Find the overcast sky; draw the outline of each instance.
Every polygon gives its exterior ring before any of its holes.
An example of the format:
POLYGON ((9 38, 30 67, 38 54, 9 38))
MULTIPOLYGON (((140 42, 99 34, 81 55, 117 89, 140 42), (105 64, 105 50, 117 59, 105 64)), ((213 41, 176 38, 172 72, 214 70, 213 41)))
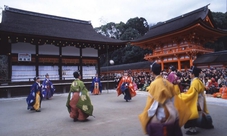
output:
POLYGON ((194 10, 209 4, 209 9, 213 12, 220 12, 225 13, 227 9, 227 0, 0 0, 0 7, 4 10, 4 5, 14 8, 41 13, 76 19, 88 21, 91 21, 93 27, 98 27, 107 23, 112 22, 118 23, 122 21, 122 22, 126 23, 130 18, 141 17, 145 18, 149 24, 154 24, 161 21, 165 21, 183 14, 194 10))

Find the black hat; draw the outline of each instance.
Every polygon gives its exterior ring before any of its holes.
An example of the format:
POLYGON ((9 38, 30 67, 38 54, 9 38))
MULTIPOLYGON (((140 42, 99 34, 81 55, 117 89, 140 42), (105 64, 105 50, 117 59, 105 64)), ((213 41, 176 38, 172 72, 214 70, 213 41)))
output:
POLYGON ((153 62, 150 66, 151 71, 156 75, 159 75, 161 71, 161 65, 155 62, 153 62))
POLYGON ((34 77, 34 81, 38 81, 36 80, 41 78, 37 77, 34 77))
POLYGON ((45 76, 49 76, 49 74, 47 72, 45 76))
POLYGON ((201 69, 194 66, 191 66, 190 70, 189 68, 189 72, 191 72, 193 74, 198 76, 201 71, 203 71, 201 69))
POLYGON ((172 70, 170 71, 176 71, 176 69, 172 64, 169 68, 172 70))
POLYGON ((75 71, 73 74, 74 78, 79 78, 80 74, 78 71, 75 71))

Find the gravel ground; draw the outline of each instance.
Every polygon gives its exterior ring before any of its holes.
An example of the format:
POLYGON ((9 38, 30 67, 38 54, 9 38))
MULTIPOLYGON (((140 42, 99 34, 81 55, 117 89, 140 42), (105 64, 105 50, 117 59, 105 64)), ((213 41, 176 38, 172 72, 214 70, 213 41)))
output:
MULTIPOLYGON (((1 98, 0 101, 0 136, 71 136, 142 136, 144 135, 139 121, 138 116, 142 111, 145 105, 147 96, 147 92, 137 92, 137 96, 133 98, 130 102, 125 102, 122 95, 117 97, 116 91, 112 89, 110 90, 104 90, 101 95, 90 95, 92 103, 94 106, 94 114, 95 118, 90 116, 88 122, 75 122, 70 118, 65 105, 68 93, 62 94, 55 94, 51 100, 44 100, 42 103, 42 107, 41 112, 35 112, 26 110, 26 106, 25 97, 11 98, 1 98)), ((214 98, 210 96, 206 96, 207 103, 210 114, 212 117, 215 128, 210 130, 198 129, 199 134, 195 136, 225 136, 227 128, 226 124, 227 106, 227 100, 219 98, 214 98)), ((185 133, 186 129, 182 128, 182 132, 185 133)))

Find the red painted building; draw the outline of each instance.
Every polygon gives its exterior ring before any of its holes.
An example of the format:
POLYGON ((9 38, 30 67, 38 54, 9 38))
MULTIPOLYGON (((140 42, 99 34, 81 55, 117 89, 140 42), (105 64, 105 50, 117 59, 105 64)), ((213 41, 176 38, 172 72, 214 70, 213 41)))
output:
POLYGON ((208 8, 208 5, 201 8, 197 9, 193 11, 163 22, 159 24, 154 26, 142 37, 131 42, 132 45, 139 46, 142 48, 151 50, 154 52, 151 54, 145 54, 144 59, 150 61, 155 61, 161 64, 162 69, 167 69, 171 65, 177 66, 175 67, 180 70, 184 69, 188 69, 192 64, 193 66, 193 61, 199 56, 208 53, 215 52, 211 49, 204 48, 204 44, 208 42, 213 42, 221 37, 227 36, 227 32, 222 30, 218 29, 215 24, 212 17, 211 12, 208 8))

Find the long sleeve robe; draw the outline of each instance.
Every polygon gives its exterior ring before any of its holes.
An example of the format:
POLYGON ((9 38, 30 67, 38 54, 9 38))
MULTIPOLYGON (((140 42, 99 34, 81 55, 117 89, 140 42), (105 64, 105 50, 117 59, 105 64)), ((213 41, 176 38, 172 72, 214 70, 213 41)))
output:
POLYGON ((156 101, 161 104, 164 104, 166 100, 170 99, 174 97, 175 94, 176 96, 176 91, 173 89, 175 88, 174 85, 165 79, 164 80, 161 76, 157 76, 156 78, 147 88, 149 94, 148 95, 146 105, 143 111, 139 116, 140 123, 141 123, 144 133, 147 134, 146 128, 147 124, 152 117, 149 117, 148 114, 148 109, 150 108, 154 101, 156 101))
MULTIPOLYGON (((177 99, 175 99, 175 105, 181 112, 179 112, 180 116, 181 117, 185 116, 184 117, 184 122, 190 120, 195 119, 199 117, 197 106, 198 100, 198 96, 199 94, 204 95, 205 86, 199 78, 194 78, 191 83, 190 87, 187 92, 177 95, 177 99), (183 115, 189 113, 190 115, 186 117, 186 116, 183 115), (183 100, 183 104, 185 104, 185 106, 182 106, 181 104, 183 100), (189 111, 187 112, 184 110, 189 109, 189 111)), ((207 106, 205 101, 203 106, 204 108, 204 112, 208 113, 208 111, 207 106)), ((182 119, 183 118, 179 119, 182 120, 182 119)), ((183 125, 182 123, 181 125, 183 125)), ((204 98, 205 100, 205 97, 204 98)))

